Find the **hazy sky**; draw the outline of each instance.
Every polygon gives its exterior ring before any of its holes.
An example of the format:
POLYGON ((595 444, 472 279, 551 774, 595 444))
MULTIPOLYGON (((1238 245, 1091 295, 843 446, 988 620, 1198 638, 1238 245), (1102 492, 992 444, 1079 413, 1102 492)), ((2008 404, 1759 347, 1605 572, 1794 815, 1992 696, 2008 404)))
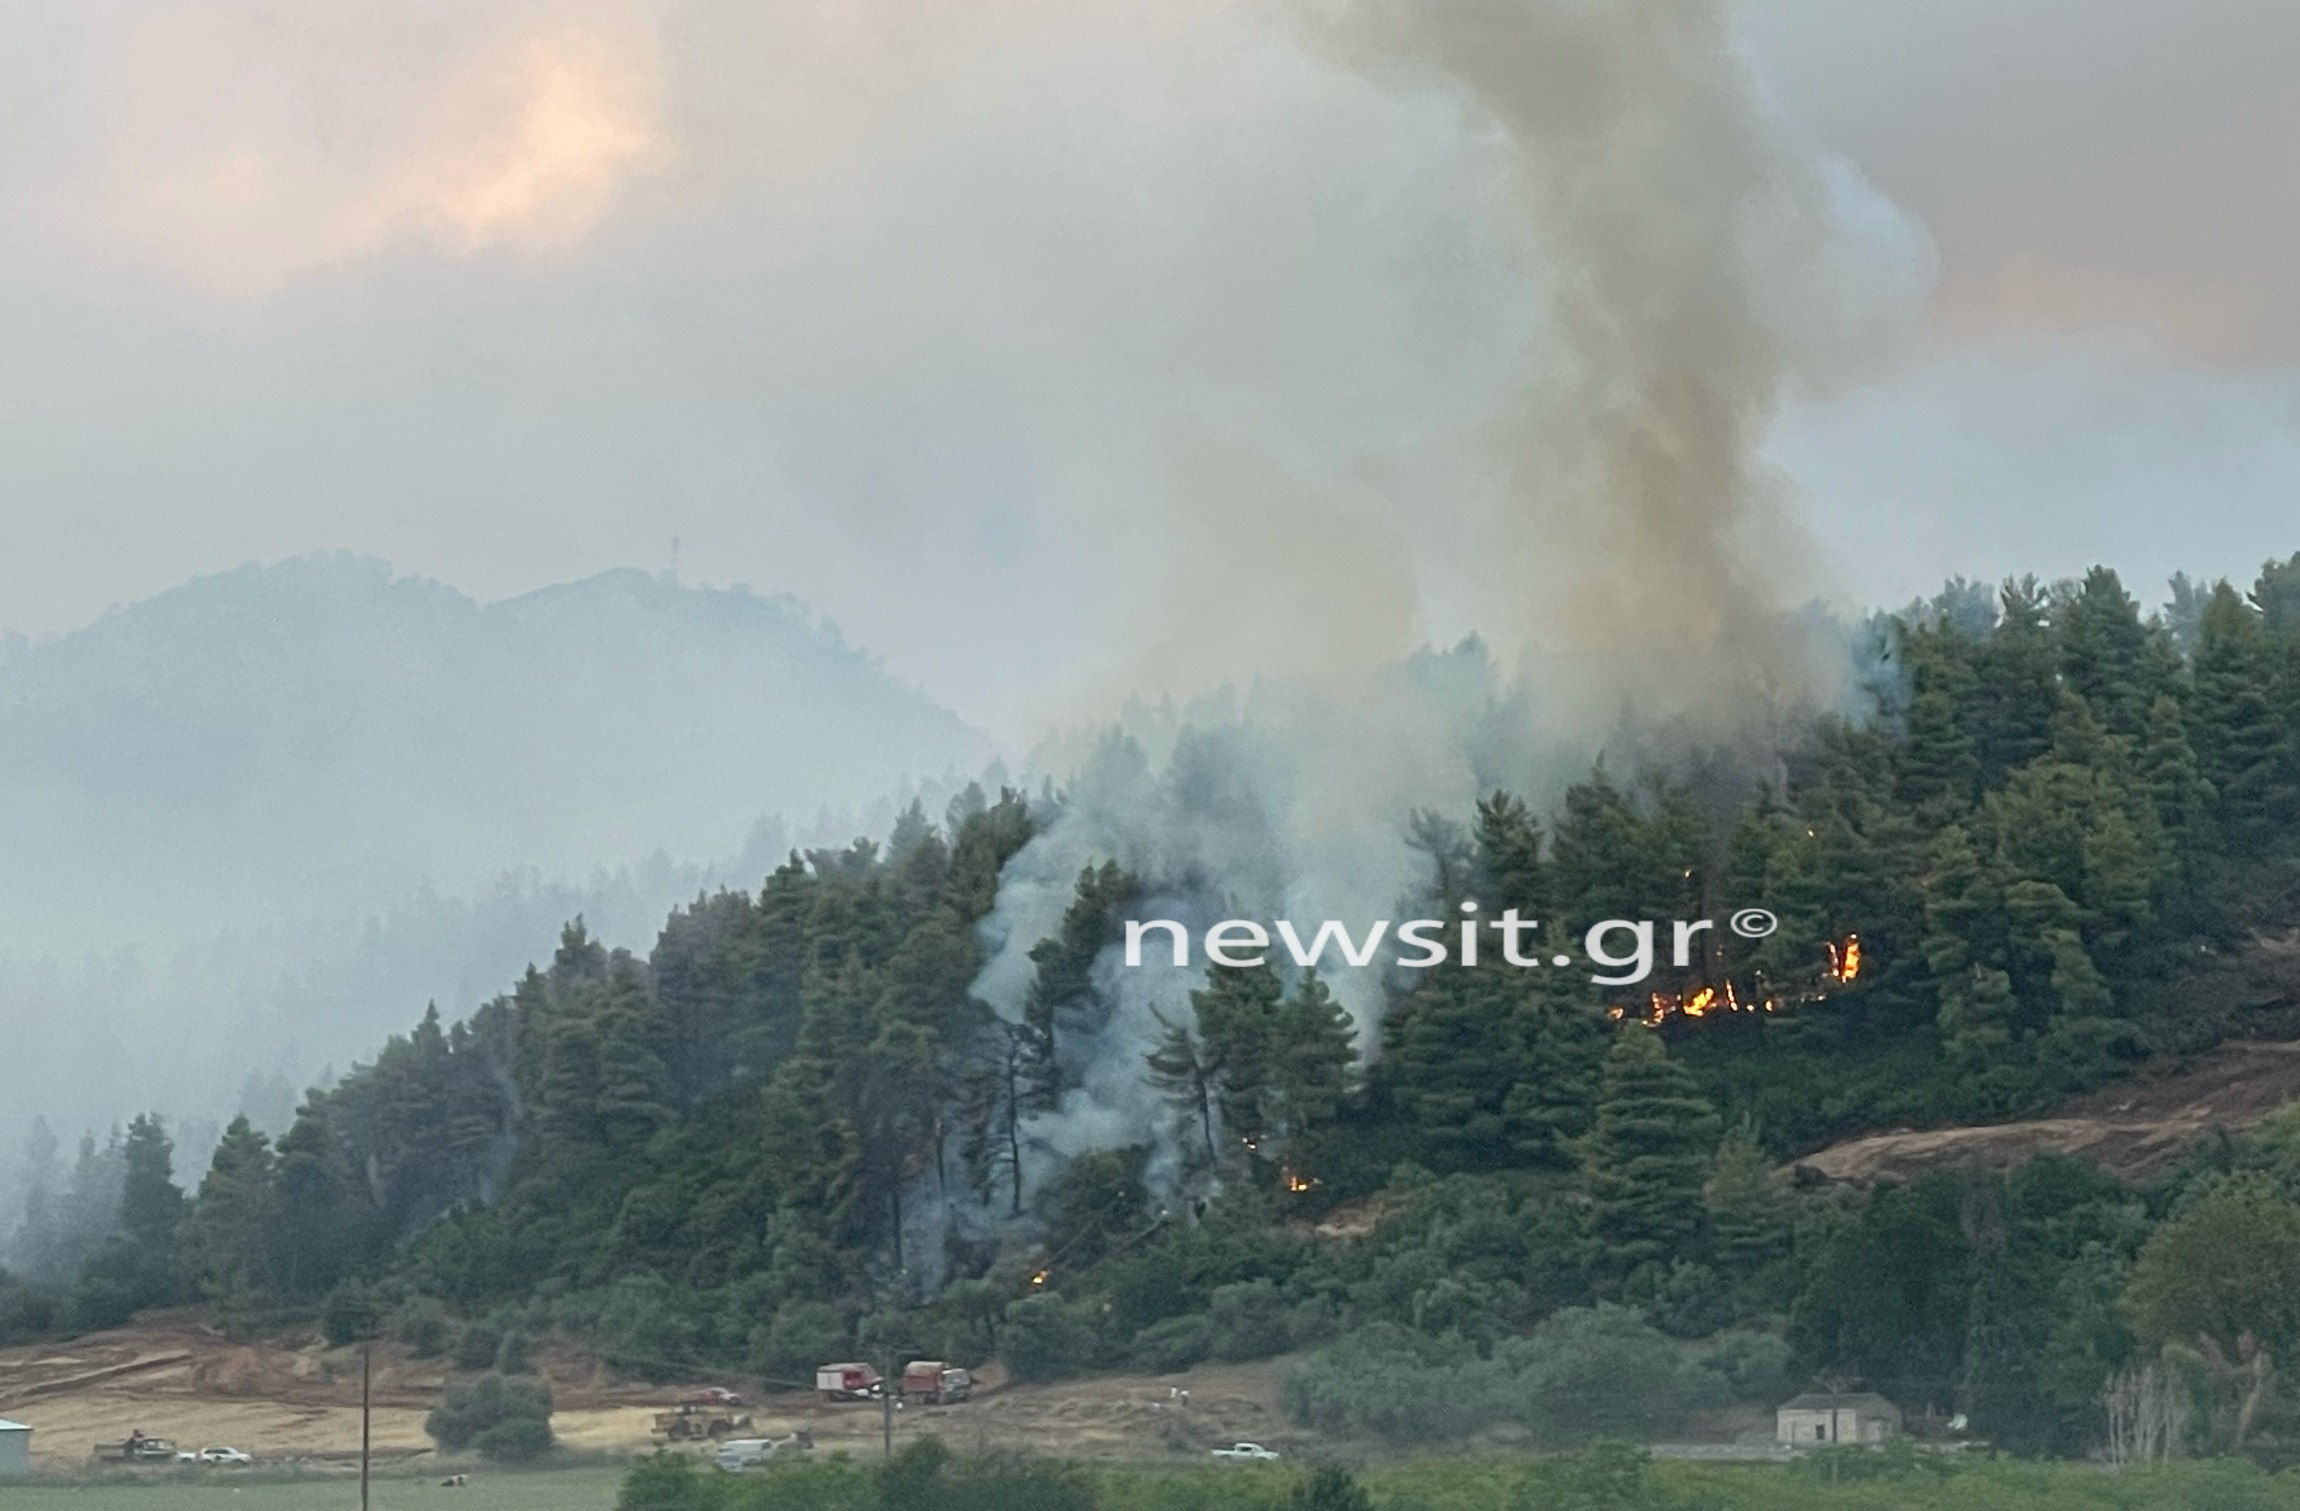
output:
MULTIPOLYGON (((1474 125, 1432 101, 1380 91, 1240 0, 938 0, 933 4, 731 0, 391 1, 314 10, 257 0, 0 0, 0 87, 13 106, 0 151, 0 310, 12 357, 0 379, 0 626, 45 634, 198 573, 316 549, 355 548, 490 598, 617 565, 669 566, 675 536, 687 576, 800 594, 933 693, 1018 743, 1101 679, 1157 681, 1162 616, 1223 610, 1164 590, 1223 552, 1222 499, 1342 477, 1467 424, 1535 323, 1474 125)), ((1864 284, 1889 326, 1909 303, 1923 312, 1856 385, 1788 412, 1772 450, 1804 487, 1817 554, 1782 562, 1785 589, 1898 602, 1952 573, 2067 572, 2105 558, 2148 585, 2173 568, 2245 574, 2300 541, 2300 111, 2300 9, 2279 0, 1747 0, 1748 45, 1796 129, 1848 163, 1844 210, 1892 250, 1864 284)), ((1318 509, 1273 509, 1243 548, 1268 565, 1319 536, 1318 509)), ((1473 628, 1478 606, 1435 590, 1408 607, 1421 634, 1473 628)))

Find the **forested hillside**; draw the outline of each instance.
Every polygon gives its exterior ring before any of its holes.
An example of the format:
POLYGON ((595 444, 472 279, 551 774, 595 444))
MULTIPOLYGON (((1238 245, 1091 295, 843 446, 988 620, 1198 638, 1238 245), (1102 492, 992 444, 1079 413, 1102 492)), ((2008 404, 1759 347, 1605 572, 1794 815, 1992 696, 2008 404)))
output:
POLYGON ((2250 941, 2294 926, 2300 883, 2300 555, 2243 591, 2176 584, 2171 608, 2147 618, 2108 570, 2065 584, 1958 585, 1886 627, 1898 690, 1865 719, 1827 722, 1727 804, 1679 772, 1596 769, 1547 815, 1497 791, 1463 814, 1399 814, 1429 863, 1414 914, 1520 909, 1565 942, 1598 918, 1695 919, 1763 906, 1781 926, 1756 942, 1712 929, 1690 966, 1631 992, 1496 961, 1388 973, 1380 1044, 1363 1044, 1315 971, 1220 968, 1160 1010, 1168 1032, 1140 1064, 1167 1117, 1093 1152, 1051 1150, 1041 1136, 1077 1073, 1064 1047, 1108 1017, 1112 949, 1139 899, 1205 883, 1089 867, 1011 1020, 972 996, 1002 869, 1061 808, 1061 794, 969 793, 937 820, 914 807, 884 840, 794 855, 754 892, 703 896, 671 917, 647 958, 603 949, 572 923, 553 958, 460 1024, 436 1014, 306 1106, 277 1144, 239 1123, 183 1195, 156 1120, 124 1136, 116 1231, 67 1293, 13 1292, 13 1329, 93 1327, 172 1299, 204 1300, 244 1326, 316 1307, 341 1328, 379 1309, 402 1334, 481 1366, 545 1327, 578 1331, 636 1373, 742 1366, 783 1382, 855 1350, 916 1350, 1042 1377, 1126 1361, 1162 1368, 1318 1346, 1288 1387, 1298 1419, 1331 1431, 1427 1440, 1513 1417, 1552 1439, 1671 1425, 1734 1396, 1765 1402, 1816 1377, 1863 1383, 2020 1448, 2081 1453, 2105 1438, 2112 1400, 2175 1380, 2196 1404, 2179 1430, 2195 1448, 2300 1449, 2300 1120, 2213 1145, 2146 1190, 2066 1159, 1850 1192, 1778 1177, 1783 1158, 1867 1126, 2014 1116, 2230 1035, 2300 1032, 2293 1006, 2251 973, 2250 941), (1351 1242, 1315 1236, 1311 1221, 1344 1204, 1383 1220, 1351 1242))

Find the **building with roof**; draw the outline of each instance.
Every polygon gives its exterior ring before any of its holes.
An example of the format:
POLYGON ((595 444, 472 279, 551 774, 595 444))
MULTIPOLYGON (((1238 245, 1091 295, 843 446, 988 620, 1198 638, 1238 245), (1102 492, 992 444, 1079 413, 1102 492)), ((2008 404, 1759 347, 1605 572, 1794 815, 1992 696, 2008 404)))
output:
POLYGON ((1848 1393, 1808 1393, 1797 1396, 1776 1409, 1776 1438, 1781 1445, 1803 1448, 1836 1444, 1878 1444, 1903 1431, 1903 1413, 1891 1401, 1872 1392, 1848 1393))
POLYGON ((28 1477, 31 1473, 30 1447, 33 1428, 27 1425, 0 1418, 0 1479, 28 1477))

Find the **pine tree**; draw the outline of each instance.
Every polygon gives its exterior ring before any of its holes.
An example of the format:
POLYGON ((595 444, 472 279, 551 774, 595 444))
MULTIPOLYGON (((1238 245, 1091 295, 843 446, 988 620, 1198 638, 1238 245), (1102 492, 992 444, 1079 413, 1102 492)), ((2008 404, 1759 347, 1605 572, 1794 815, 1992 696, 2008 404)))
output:
POLYGON ((668 1073, 673 1101, 686 1110, 726 1082, 728 1058, 724 1048, 734 1034, 737 984, 727 976, 728 939, 750 927, 751 903, 747 895, 724 890, 715 896, 699 895, 690 906, 673 912, 659 933, 648 963, 656 994, 652 1047, 668 1073))
POLYGON ((2062 675, 2068 687, 2086 700, 2108 731, 2138 739, 2145 731, 2148 701, 2144 694, 2144 660, 2147 635, 2135 601, 2124 590, 2115 572, 2102 565, 2087 572, 2077 593, 2064 606, 2058 623, 2062 675))
POLYGON ((74 1319, 85 1328, 117 1326, 143 1308, 169 1304, 174 1298, 175 1247, 183 1209, 183 1194, 172 1178, 172 1145, 158 1117, 146 1113, 133 1120, 121 1145, 122 1175, 116 1233, 85 1261, 75 1288, 74 1319))
POLYGON ((967 1083, 967 1098, 960 1115, 966 1132, 962 1156, 986 1202, 1003 1186, 1010 1215, 1019 1217, 1023 1213, 1026 1140, 1022 1129, 1029 1114, 1029 1091, 1026 1076, 1026 1047, 1018 1025, 994 1019, 984 1027, 981 1049, 967 1083))
POLYGON ((1387 1052, 1376 1069, 1422 1148, 1424 1160, 1439 1169, 1487 1168, 1508 1162, 1513 1143, 1509 1099, 1517 1087, 1533 1081, 1540 1070, 1530 1057, 1522 998, 1531 988, 1522 971, 1509 967, 1470 969, 1455 963, 1429 970, 1385 1023, 1387 1052))
POLYGON ((590 1054, 595 1078, 588 1130, 610 1149, 633 1150, 670 1122, 673 1116, 668 1073, 651 1044, 652 1003, 640 968, 627 957, 618 957, 578 1029, 592 1040, 590 1054))
POLYGON ((837 1093, 837 1067, 803 1047, 778 1067, 762 1095, 758 1142, 760 1175, 771 1185, 773 1207, 794 1209, 825 1232, 837 1232, 846 1221, 861 1157, 859 1132, 837 1093))
POLYGON ((1145 1056, 1151 1082, 1176 1113, 1192 1146, 1202 1147, 1204 1162, 1210 1167, 1220 1162, 1216 1123, 1217 1106, 1215 1077, 1203 1048, 1187 1026, 1159 1018, 1162 1034, 1158 1047, 1145 1056))
POLYGON ((2071 766, 2089 768, 2101 765, 2109 755, 2108 744, 2109 734, 2085 697, 2072 688, 2063 687, 2057 697, 2050 726, 2049 756, 2054 761, 2071 766))
POLYGON ((1517 994, 1505 1040, 1515 1079, 1501 1103, 1504 1139, 1513 1158, 1534 1166, 1562 1169, 1573 1168, 1577 1141, 1589 1131, 1599 1093, 1602 1065, 1610 1044, 1609 1023, 1599 1012, 1566 995, 1529 987, 1517 994))
POLYGON ((939 899, 946 883, 950 860, 949 847, 925 815, 922 803, 915 798, 898 818, 887 842, 887 866, 897 907, 906 921, 922 917, 939 899))
POLYGON ((1899 799, 1934 823, 1945 821, 1969 809, 1978 772, 1973 742, 1961 725, 1956 697, 1944 687, 1922 687, 1912 699, 1907 720, 1907 735, 1899 750, 1899 799))
POLYGON ((2300 639, 2300 551, 2283 561, 2268 560, 2249 595, 2261 614, 2263 628, 2271 642, 2285 644, 2300 639))
POLYGON ((2032 760, 2050 744, 2049 722, 2057 702, 2059 656, 2047 622, 2045 592, 2030 578, 2005 582, 2000 594, 2002 613, 1994 633, 1975 656, 1974 725, 1975 752, 1983 788, 1999 785, 2006 774, 2032 760))
POLYGON ((1801 1014, 1780 1026, 1819 1053, 1829 1044, 1880 1031, 1896 1032, 1922 1018, 1932 1007, 1921 967, 1925 901, 1920 882, 1925 854, 1925 837, 1912 812, 1894 801, 1895 767, 1890 740, 1881 732, 1831 723, 1820 732, 1816 778, 1799 795, 1786 846, 1770 846, 1769 872, 1761 890, 1766 906, 1778 912, 1782 926, 1756 950, 1758 965, 1782 980, 1810 973, 1826 942, 1859 933, 1867 961, 1858 990, 1841 995, 1827 1010, 1801 1014))
POLYGON ((1273 1017, 1270 1046, 1272 1105, 1278 1129, 1290 1143, 1296 1144, 1317 1127, 1332 1120, 1352 1086, 1356 1030, 1352 1021, 1314 970, 1305 971, 1291 994, 1281 1003, 1273 1017))
POLYGON ((1277 1092, 1276 1032, 1281 1018, 1282 984, 1267 964, 1253 967, 1209 967, 1206 987, 1189 994, 1208 1070, 1215 1085, 1224 1135, 1256 1154, 1270 1133, 1277 1092))
POLYGON ((2211 595, 2211 588, 2188 577, 2185 572, 2175 572, 2169 580, 2170 599, 2164 607, 2163 614, 2166 630, 2176 649, 2183 658, 2192 659, 2198 647, 2202 615, 2211 595))
POLYGON ((2287 771, 2289 744, 2270 703, 2271 661, 2259 614, 2223 582, 2216 585, 2201 617, 2195 664, 2191 723, 2202 773, 2216 795, 2218 829, 2231 851, 2255 856, 2268 846, 2293 802, 2287 771))
POLYGON ((801 991, 808 955, 807 922, 813 911, 816 884, 796 855, 765 879, 753 915, 753 927, 737 945, 741 1009, 727 1051, 734 1073, 764 1076, 795 1048, 802 1017, 801 991))
POLYGON ((2157 884, 2157 867, 2131 821, 2121 809, 2104 805, 2097 813, 2082 842, 2084 873, 2083 901, 2091 937, 2104 956, 2112 959, 2124 955, 2155 921, 2152 897, 2157 884))
POLYGON ((2113 994, 2106 980, 2093 961, 2080 935, 2072 929, 2056 929, 2047 932, 2043 938, 2053 960, 2050 981, 2054 997, 2056 1022, 2091 1019, 2107 1015, 2113 1007, 2113 994))
POLYGON ((102 1146, 90 1135, 82 1135, 58 1222, 59 1246, 52 1265, 53 1278, 63 1279, 118 1230, 124 1172, 121 1131, 115 1126, 102 1146))
POLYGON ((598 1042, 585 1016, 570 1011, 552 1013, 543 1032, 540 1073, 532 1101, 534 1128, 540 1144, 562 1148, 598 1142, 601 1132, 597 1120, 599 1085, 598 1042))
POLYGON ((1114 861, 1082 869, 1057 934, 1037 942, 1029 952, 1036 971, 1021 1010, 1026 1078, 1033 1110, 1050 1110, 1070 1086, 1060 1061, 1060 1039, 1067 1032, 1096 1033, 1107 1016, 1107 1007, 1093 981, 1093 966, 1110 939, 1119 910, 1135 895, 1135 883, 1114 861))
POLYGON ((1642 826, 1642 843, 1638 857, 1645 875, 1638 911, 1622 916, 1662 919, 1699 917, 1704 911, 1704 870, 1710 860, 1712 845, 1708 822, 1690 786, 1674 782, 1660 785, 1654 793, 1651 813, 1642 826))
MULTIPOLYGON (((1029 805, 1020 792, 1002 788, 998 803, 970 808, 965 819, 954 823, 951 864, 942 899, 961 917, 973 922, 988 915, 995 903, 999 879, 1007 862, 1032 840, 1038 828, 1029 805)), ((954 812, 966 805, 954 804, 954 812)))
MULTIPOLYGON (((875 1036, 869 1047, 858 1121, 863 1135, 866 1200, 885 1202, 898 1215, 904 1187, 916 1172, 932 1169, 939 1189, 949 1181, 945 1113, 959 1098, 966 1073, 958 1048, 973 1043, 989 1013, 966 994, 980 970, 983 956, 971 922, 946 900, 940 901, 911 930, 881 973, 875 1036)), ((894 1232, 901 1243, 899 1215, 894 1232)))
POLYGON ((189 1293, 208 1299, 243 1305, 269 1282, 269 1234, 277 1213, 276 1169, 270 1141, 242 1114, 227 1127, 180 1228, 175 1254, 181 1286, 189 1293))
POLYGON ((2016 988, 2027 1002, 2037 1000, 2036 987, 2043 986, 2049 1020, 2097 1018, 2106 1014, 2113 1003, 2110 990, 2086 948, 2081 933, 2083 910, 2054 883, 2024 879, 2005 888, 2005 912, 2015 947, 2012 953, 2016 988))
POLYGON ((171 1249, 183 1209, 183 1193, 173 1180, 172 1143, 159 1116, 143 1113, 130 1122, 123 1148, 124 1172, 119 1211, 119 1226, 128 1238, 147 1251, 156 1253, 171 1249))
POLYGON ((2216 796, 2203 775, 2179 703, 2170 695, 2159 695, 2151 706, 2147 731, 2138 756, 2139 774, 2156 808, 2160 829, 2183 871, 2193 879, 2198 860, 2214 848, 2215 838, 2211 822, 2216 796))
POLYGON ((360 1251, 367 1224, 360 1197, 362 1193, 321 1104, 307 1103, 276 1147, 276 1214, 267 1237, 270 1251, 269 1271, 281 1293, 302 1301, 326 1293, 360 1251))
POLYGON ((1941 983, 1938 1022, 1944 1050, 1951 1062, 1968 1072, 2001 1064, 2004 1051, 2013 1044, 2018 1007, 2009 975, 2004 970, 1973 962, 1960 975, 1946 978, 1941 983))
POLYGON ((1773 1179, 1772 1170, 1751 1123, 1743 1119, 1726 1132, 1715 1153, 1703 1197, 1717 1269, 1730 1278, 1746 1304, 1764 1304, 1776 1283, 1775 1268, 1788 1257, 1792 1232, 1790 1201, 1773 1179))
POLYGON ((1589 781, 1569 787, 1553 833, 1549 880, 1558 917, 1556 921, 1571 931, 1601 919, 1651 916, 1644 909, 1652 891, 1641 821, 1627 797, 1614 786, 1601 765, 1589 781))
POLYGON ((1549 906, 1547 870, 1542 859, 1542 829, 1525 804, 1512 794, 1498 790, 1477 803, 1475 892, 1489 918, 1497 918, 1507 909, 1516 908, 1525 919, 1544 919, 1549 906))
POLYGON ((1718 1118, 1686 1069, 1670 1058, 1658 1034, 1641 1027, 1624 1028, 1607 1054, 1594 1124, 1586 1140, 1584 1180, 1590 1198, 1589 1235, 1601 1247, 1603 1263, 1622 1279, 1648 1264, 1665 1265, 1677 1257, 1691 1258, 1706 1226, 1701 1199, 1718 1135, 1718 1118))
POLYGON ((22 1162, 24 1197, 20 1222, 14 1237, 14 1260, 34 1281, 51 1282, 63 1277, 70 1265, 59 1262, 67 1239, 62 1229, 65 1216, 59 1143, 45 1117, 35 1115, 22 1162))

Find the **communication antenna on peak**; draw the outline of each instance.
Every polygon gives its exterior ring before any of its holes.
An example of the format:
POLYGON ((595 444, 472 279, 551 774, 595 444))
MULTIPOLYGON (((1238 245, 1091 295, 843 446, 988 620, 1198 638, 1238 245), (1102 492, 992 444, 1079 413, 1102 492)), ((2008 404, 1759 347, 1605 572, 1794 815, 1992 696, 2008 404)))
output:
POLYGON ((681 545, 681 538, 677 535, 673 535, 670 545, 670 561, 669 580, 676 585, 679 580, 681 545))

